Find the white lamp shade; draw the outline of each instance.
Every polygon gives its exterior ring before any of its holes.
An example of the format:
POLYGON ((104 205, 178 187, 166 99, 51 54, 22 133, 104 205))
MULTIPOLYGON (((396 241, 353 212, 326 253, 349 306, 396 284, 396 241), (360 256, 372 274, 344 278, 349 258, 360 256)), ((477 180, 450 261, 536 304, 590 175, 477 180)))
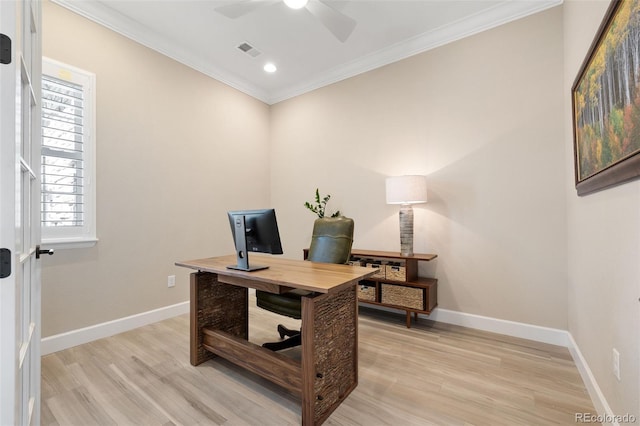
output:
POLYGON ((386 200, 387 204, 415 204, 427 202, 427 188, 425 176, 417 175, 405 175, 407 176, 388 177, 386 180, 386 200))

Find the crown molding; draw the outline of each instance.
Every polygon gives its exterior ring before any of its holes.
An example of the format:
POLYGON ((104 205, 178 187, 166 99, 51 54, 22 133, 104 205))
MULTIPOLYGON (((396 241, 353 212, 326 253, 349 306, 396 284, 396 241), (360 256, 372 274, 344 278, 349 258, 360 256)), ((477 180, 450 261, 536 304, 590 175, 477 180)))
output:
POLYGON ((102 4, 92 1, 52 0, 52 2, 132 40, 142 45, 158 52, 212 78, 238 90, 265 103, 269 103, 268 93, 260 88, 224 70, 204 61, 196 55, 186 53, 184 48, 175 43, 170 39, 102 4))
POLYGON ((422 34, 413 38, 357 59, 313 77, 303 83, 270 93, 228 72, 202 60, 196 55, 190 54, 171 40, 110 8, 96 2, 81 2, 69 0, 50 0, 55 3, 181 63, 263 102, 271 105, 401 60, 412 56, 545 10, 562 4, 563 0, 520 1, 506 0, 490 9, 422 34))
POLYGON ((482 12, 422 34, 413 38, 357 59, 328 71, 321 76, 299 85, 271 94, 269 103, 274 104, 320 88, 410 57, 450 43, 499 26, 562 4, 563 0, 545 0, 536 2, 514 1, 505 1, 488 10, 482 12))

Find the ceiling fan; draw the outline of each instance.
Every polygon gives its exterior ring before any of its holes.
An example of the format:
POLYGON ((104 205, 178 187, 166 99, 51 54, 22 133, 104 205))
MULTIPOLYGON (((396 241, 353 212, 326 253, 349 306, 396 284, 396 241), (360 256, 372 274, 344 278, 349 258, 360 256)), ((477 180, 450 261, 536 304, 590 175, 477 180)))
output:
POLYGON ((251 12, 260 7, 277 3, 283 1, 286 5, 292 9, 300 9, 304 8, 321 21, 326 28, 340 41, 344 43, 349 37, 353 31, 356 25, 356 21, 331 6, 324 0, 245 0, 218 7, 215 10, 225 16, 235 19, 251 12))

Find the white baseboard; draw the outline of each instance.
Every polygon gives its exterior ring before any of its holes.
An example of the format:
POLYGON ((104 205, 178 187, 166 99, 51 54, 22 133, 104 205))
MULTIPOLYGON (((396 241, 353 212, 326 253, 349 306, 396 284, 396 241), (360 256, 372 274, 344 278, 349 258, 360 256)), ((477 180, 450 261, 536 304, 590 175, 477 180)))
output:
POLYGON ((189 301, 176 304, 153 310, 130 316, 107 322, 47 337, 41 339, 41 352, 43 356, 58 351, 130 330, 189 312, 189 301))
POLYGON ((457 311, 436 308, 428 318, 432 320, 500 334, 566 347, 568 347, 569 342, 568 335, 568 331, 564 330, 499 319, 473 314, 469 314, 457 311))
MULTIPOLYGON (((485 331, 547 343, 565 347, 569 346, 568 331, 505 320, 488 317, 439 308, 435 308, 430 315, 419 314, 419 318, 424 318, 435 321, 462 326, 485 331)), ((380 306, 363 305, 365 306, 392 312, 405 312, 395 309, 380 306)))
MULTIPOLYGON (((189 301, 173 305, 99 324, 43 338, 41 350, 44 355, 119 333, 189 312, 189 301)), ((572 339, 567 331, 504 320, 472 314, 437 308, 429 316, 420 314, 420 317, 432 320, 526 339, 568 347, 572 339)), ((402 312, 397 310, 376 305, 374 308, 392 312, 402 312)))
POLYGON ((572 335, 569 333, 570 344, 568 348, 581 376, 596 410, 598 414, 602 419, 601 423, 604 425, 610 425, 619 426, 618 422, 614 420, 615 416, 598 385, 596 380, 572 335))

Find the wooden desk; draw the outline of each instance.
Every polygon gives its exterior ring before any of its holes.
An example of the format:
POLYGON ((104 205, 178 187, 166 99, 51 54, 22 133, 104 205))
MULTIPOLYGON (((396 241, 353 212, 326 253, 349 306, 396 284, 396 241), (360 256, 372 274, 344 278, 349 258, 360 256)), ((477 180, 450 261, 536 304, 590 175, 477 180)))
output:
POLYGON ((358 309, 356 283, 376 272, 368 268, 285 259, 271 256, 257 256, 252 253, 252 258, 257 264, 268 265, 269 269, 251 272, 231 270, 225 267, 236 263, 235 255, 179 262, 175 265, 199 270, 191 275, 190 363, 195 366, 218 355, 302 396, 302 425, 320 425, 358 385, 357 334, 358 309), (274 293, 282 293, 296 288, 315 292, 302 299, 302 356, 300 362, 247 341, 248 337, 248 287, 274 293))

